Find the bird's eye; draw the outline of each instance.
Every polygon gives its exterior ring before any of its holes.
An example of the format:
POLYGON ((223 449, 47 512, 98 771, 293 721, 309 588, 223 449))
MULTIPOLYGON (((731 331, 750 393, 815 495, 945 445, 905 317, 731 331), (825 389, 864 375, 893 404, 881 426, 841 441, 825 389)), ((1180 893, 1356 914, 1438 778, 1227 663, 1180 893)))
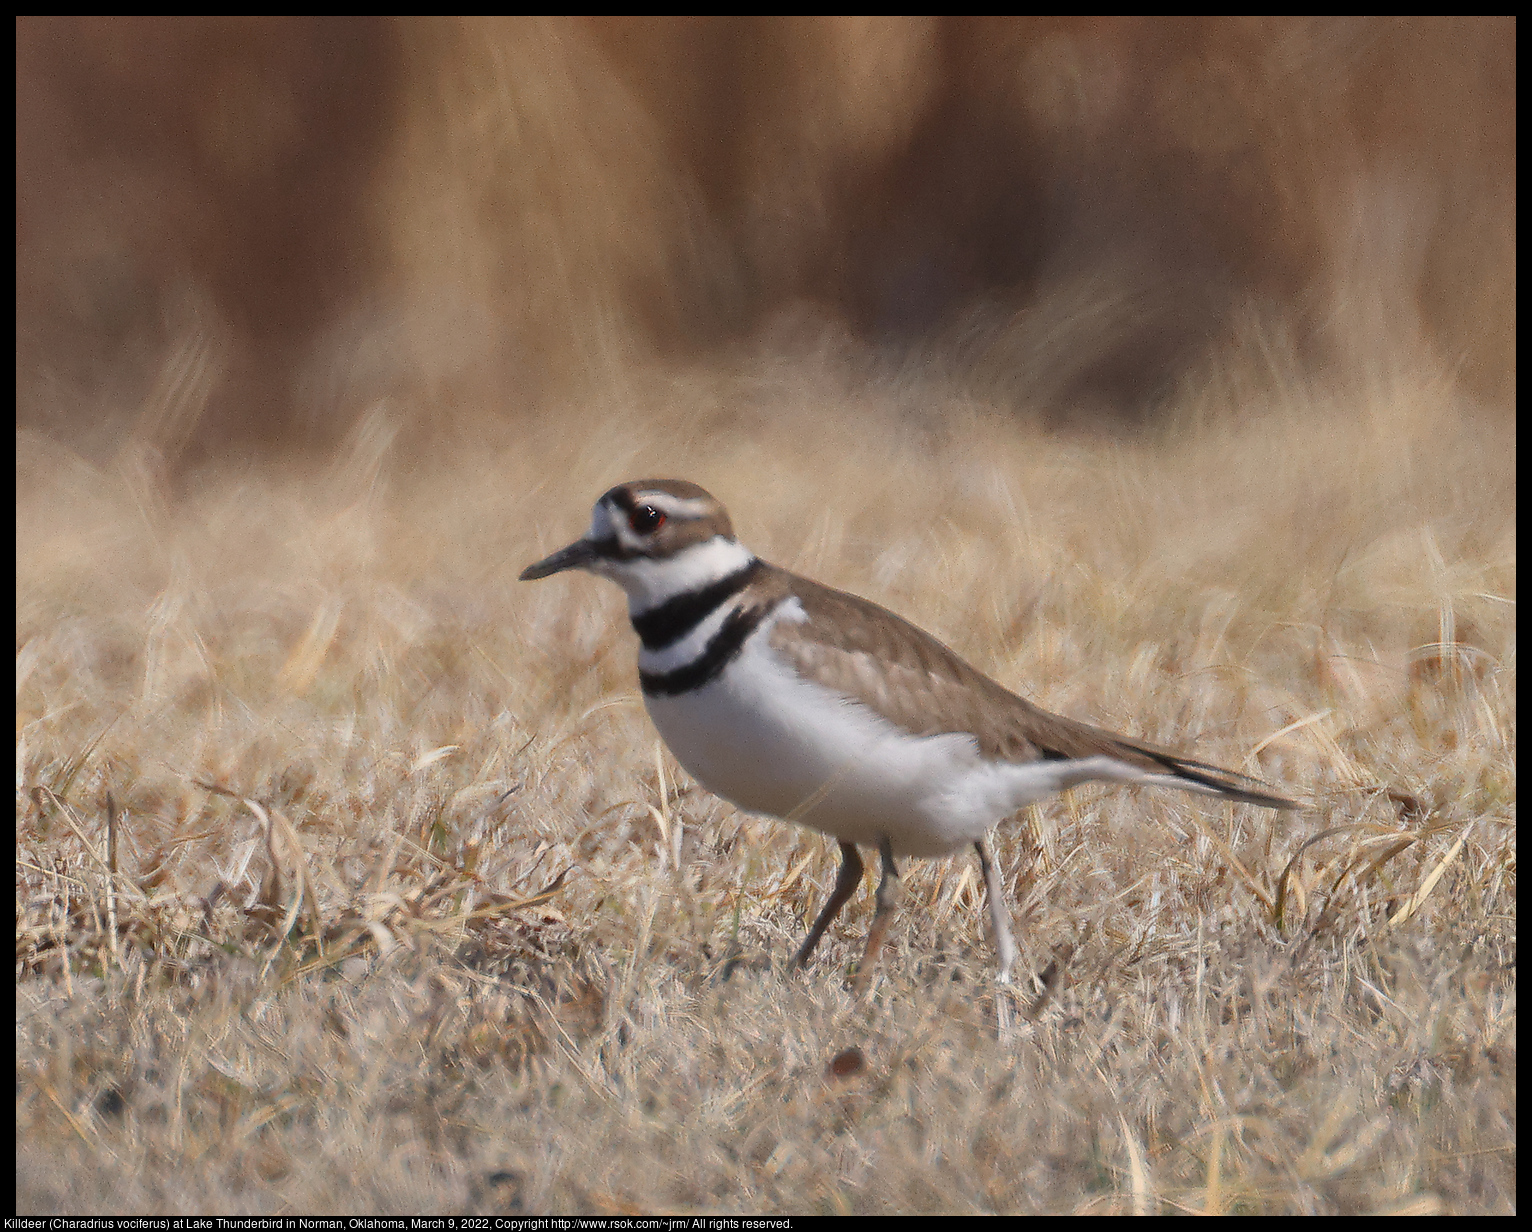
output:
POLYGON ((629 526, 636 532, 642 534, 651 534, 656 531, 664 524, 666 517, 664 513, 650 505, 640 505, 629 514, 629 526))

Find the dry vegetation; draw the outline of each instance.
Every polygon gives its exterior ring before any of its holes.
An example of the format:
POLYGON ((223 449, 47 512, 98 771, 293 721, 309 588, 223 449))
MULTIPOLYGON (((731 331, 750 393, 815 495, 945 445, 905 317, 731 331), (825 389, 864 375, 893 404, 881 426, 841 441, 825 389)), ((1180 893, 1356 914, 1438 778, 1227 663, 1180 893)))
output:
MULTIPOLYGON (((406 96, 382 214, 391 290, 316 341, 288 392, 300 416, 335 417, 338 448, 242 452, 209 465, 257 338, 189 291, 140 347, 150 378, 138 384, 118 348, 105 387, 67 366, 23 367, 18 455, 17 746, 17 1166, 21 1212, 1509 1212, 1516 1208, 1514 422, 1485 391, 1515 384, 1510 351, 1465 357, 1417 299, 1431 241, 1406 189, 1316 193, 1310 203, 1349 200, 1301 297, 1277 304, 1234 279, 1214 342, 1158 371, 1157 415, 1126 431, 1108 415, 1050 430, 1077 383, 1069 355, 1115 356, 1140 285, 1105 257, 1028 287, 1024 312, 991 303, 898 346, 867 345, 847 309, 765 306, 729 347, 659 357, 657 338, 707 301, 645 227, 662 215, 722 285, 718 191, 643 195, 678 172, 646 143, 644 88, 609 78, 585 147, 560 109, 594 72, 570 27, 437 27, 409 53, 459 64, 456 78, 406 96), (995 839, 1031 983, 1014 1029, 998 1032, 980 880, 970 858, 912 862, 894 939, 868 1001, 844 986, 871 912, 870 886, 849 906, 803 975, 786 963, 836 874, 833 842, 734 810, 688 782, 645 719, 619 594, 592 577, 519 585, 518 570, 584 528, 592 499, 615 481, 653 473, 695 479, 728 503, 742 537, 769 559, 886 603, 1038 703, 1260 776, 1306 804, 1292 815, 1135 790, 1081 789, 1000 826, 995 839), (649 333, 620 309, 623 282, 676 292, 649 333), (504 326, 510 361, 474 349, 504 326)), ((75 344, 87 326, 46 334, 20 288, 20 352, 75 344)), ((1483 289, 1485 338, 1514 318, 1502 285, 1483 289)), ((77 272, 46 283, 56 247, 21 262, 63 302, 77 272)), ((790 198, 780 218, 820 215, 790 198)))
POLYGON ((1243 427, 1127 446, 1013 432, 926 389, 843 389, 832 370, 802 362, 734 377, 660 377, 564 423, 425 469, 386 449, 376 420, 326 475, 252 472, 186 497, 173 513, 146 470, 96 470, 31 438, 22 444, 18 682, 18 1123, 23 1203, 35 1209, 678 1209, 1507 1210, 1514 1202, 1513 482, 1504 428, 1457 417, 1440 389, 1396 388, 1347 404, 1251 406, 1243 427), (842 988, 869 905, 860 897, 806 978, 788 975, 784 961, 835 874, 834 847, 821 837, 742 815, 686 784, 643 717, 618 597, 592 579, 522 587, 517 569, 582 527, 588 498, 619 477, 661 470, 693 475, 733 500, 744 535, 775 559, 888 601, 1044 704, 1248 767, 1313 803, 1291 817, 1149 793, 1084 791, 1002 828, 998 839, 1032 971, 1062 958, 1061 985, 1017 1038, 995 1039, 977 877, 963 858, 916 865, 891 962, 869 1006, 842 988), (745 442, 714 426, 726 406, 761 415, 745 442), (829 1059, 855 1046, 866 1068, 827 1078, 829 1059))

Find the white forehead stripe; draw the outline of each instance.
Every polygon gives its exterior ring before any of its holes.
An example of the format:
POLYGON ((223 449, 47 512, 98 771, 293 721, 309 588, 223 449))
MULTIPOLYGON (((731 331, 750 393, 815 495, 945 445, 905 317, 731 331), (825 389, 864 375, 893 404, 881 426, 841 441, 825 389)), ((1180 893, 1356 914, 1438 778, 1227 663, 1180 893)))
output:
POLYGON ((598 541, 612 537, 614 524, 611 508, 604 499, 596 503, 593 510, 590 528, 585 537, 592 541, 598 541))

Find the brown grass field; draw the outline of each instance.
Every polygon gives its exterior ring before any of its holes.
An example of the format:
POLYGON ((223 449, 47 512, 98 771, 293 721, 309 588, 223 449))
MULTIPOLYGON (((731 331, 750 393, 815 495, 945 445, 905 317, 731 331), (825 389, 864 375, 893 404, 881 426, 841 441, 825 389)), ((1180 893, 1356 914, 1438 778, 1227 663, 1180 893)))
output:
MULTIPOLYGON (((1224 314, 1225 332, 1160 386, 1154 417, 1061 419, 1054 347, 1111 346, 1113 280, 1040 280, 1023 317, 993 308, 889 359, 822 306, 771 310, 729 345, 667 350, 595 292, 578 304, 537 264, 517 311, 525 354, 569 326, 535 391, 529 367, 452 359, 458 325, 418 308, 422 268, 490 283, 476 226, 530 237, 559 222, 489 209, 465 172, 433 231, 411 194, 442 167, 416 151, 384 223, 400 310, 327 335, 305 397, 351 410, 325 446, 228 452, 195 437, 258 337, 202 308, 168 331, 145 385, 96 386, 55 364, 45 412, 19 407, 17 474, 17 1202, 20 1213, 1512 1213, 1516 1207, 1515 428, 1507 404, 1440 333, 1392 300, 1423 259, 1400 227, 1314 274, 1323 355, 1269 302, 1224 314), (786 963, 836 876, 832 840, 736 810, 688 781, 645 718, 620 594, 585 574, 524 586, 520 569, 580 533, 605 487, 644 474, 695 479, 728 504, 741 537, 767 559, 884 603, 1039 705, 1258 776, 1304 804, 1288 814, 1150 790, 1081 788, 1003 823, 993 834, 1023 953, 1018 1021, 999 1031, 980 878, 970 855, 908 863, 904 901, 868 999, 846 988, 871 912, 870 879, 802 974, 786 963)), ((590 218, 558 232, 590 280, 613 258, 590 218)), ((500 98, 506 130, 558 111, 547 99, 500 98)), ((1487 290, 1486 331, 1515 316, 1487 290)))

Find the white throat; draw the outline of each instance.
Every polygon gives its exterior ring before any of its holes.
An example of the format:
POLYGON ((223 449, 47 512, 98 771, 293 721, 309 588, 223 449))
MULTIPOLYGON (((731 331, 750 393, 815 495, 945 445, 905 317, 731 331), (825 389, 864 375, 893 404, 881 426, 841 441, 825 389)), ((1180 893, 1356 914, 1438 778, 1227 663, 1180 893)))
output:
POLYGON ((640 557, 622 561, 601 562, 594 570, 617 582, 628 594, 630 615, 637 616, 678 595, 696 591, 739 571, 755 559, 753 553, 736 540, 719 535, 703 542, 691 545, 673 556, 661 559, 640 557))

